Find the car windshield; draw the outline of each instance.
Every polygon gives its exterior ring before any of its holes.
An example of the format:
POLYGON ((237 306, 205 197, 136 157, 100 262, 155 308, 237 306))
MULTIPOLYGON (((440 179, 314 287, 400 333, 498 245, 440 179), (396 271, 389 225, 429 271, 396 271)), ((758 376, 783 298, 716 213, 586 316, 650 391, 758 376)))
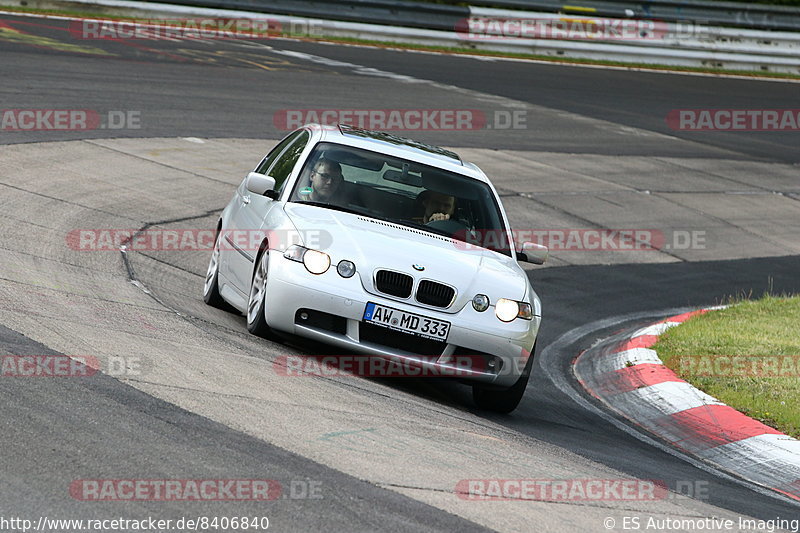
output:
POLYGON ((501 212, 491 188, 485 183, 453 172, 380 153, 332 143, 319 143, 306 162, 288 201, 298 203, 305 203, 358 214, 403 225, 477 245, 510 256, 511 252, 501 212))

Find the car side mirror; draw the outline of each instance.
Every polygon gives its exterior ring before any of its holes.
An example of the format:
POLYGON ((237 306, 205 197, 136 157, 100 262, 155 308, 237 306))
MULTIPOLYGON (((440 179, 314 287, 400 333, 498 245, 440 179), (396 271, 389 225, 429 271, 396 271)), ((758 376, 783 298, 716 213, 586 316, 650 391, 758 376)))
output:
POLYGON ((274 189, 276 182, 273 177, 251 171, 247 176, 245 185, 246 189, 252 193, 259 195, 266 195, 272 198, 273 196, 267 193, 275 193, 274 189))
POLYGON ((544 264, 548 258, 549 252, 548 247, 532 242, 523 242, 521 249, 517 254, 517 259, 527 262, 539 265, 544 264))

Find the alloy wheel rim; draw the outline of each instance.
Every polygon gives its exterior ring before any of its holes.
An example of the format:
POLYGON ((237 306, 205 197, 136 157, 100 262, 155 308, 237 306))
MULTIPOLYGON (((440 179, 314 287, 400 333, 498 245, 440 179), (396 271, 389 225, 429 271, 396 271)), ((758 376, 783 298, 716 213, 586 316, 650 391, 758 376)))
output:
POLYGON ((219 238, 216 239, 214 247, 207 271, 204 287, 204 294, 207 295, 209 294, 213 285, 217 272, 220 252, 219 251, 219 238))
POLYGON ((266 276, 267 272, 267 252, 265 251, 261 258, 252 283, 248 305, 248 323, 253 324, 256 320, 260 305, 264 297, 266 276))

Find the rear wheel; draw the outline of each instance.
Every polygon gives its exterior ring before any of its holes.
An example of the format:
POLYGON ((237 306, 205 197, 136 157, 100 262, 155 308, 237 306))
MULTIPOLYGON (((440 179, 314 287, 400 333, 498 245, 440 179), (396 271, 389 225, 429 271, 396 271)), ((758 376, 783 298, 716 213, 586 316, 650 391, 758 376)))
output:
POLYGON ((204 285, 203 298, 206 304, 218 308, 225 309, 228 307, 226 303, 219 293, 218 276, 220 252, 219 248, 220 232, 217 232, 217 234, 208 267, 204 285))
POLYGON ((266 338, 270 337, 271 331, 265 319, 266 301, 266 286, 269 262, 269 252, 266 248, 259 255, 256 262, 256 267, 252 279, 247 309, 247 328, 250 333, 266 338))
POLYGON ((506 414, 512 412, 520 403, 526 389, 529 379, 534 357, 535 343, 521 375, 518 379, 510 388, 497 390, 483 387, 479 385, 473 385, 473 400, 478 407, 482 409, 506 414))

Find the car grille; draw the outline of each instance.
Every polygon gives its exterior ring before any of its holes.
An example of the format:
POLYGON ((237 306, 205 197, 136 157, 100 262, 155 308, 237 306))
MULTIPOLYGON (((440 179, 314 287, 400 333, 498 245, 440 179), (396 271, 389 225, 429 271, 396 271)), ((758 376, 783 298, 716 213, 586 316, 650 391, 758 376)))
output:
POLYGON ((376 289, 381 292, 394 296, 402 298, 408 298, 411 294, 413 283, 413 279, 411 276, 397 272, 386 270, 379 270, 376 274, 375 279, 376 289))
POLYGON ((428 305, 445 308, 451 304, 455 295, 455 289, 451 287, 434 281, 426 280, 422 280, 419 284, 416 295, 416 300, 421 303, 428 305))
POLYGON ((435 360, 443 351, 446 346, 446 342, 422 338, 414 335, 393 330, 364 322, 359 322, 359 337, 360 341, 364 341, 400 350, 422 356, 428 356, 435 360))

